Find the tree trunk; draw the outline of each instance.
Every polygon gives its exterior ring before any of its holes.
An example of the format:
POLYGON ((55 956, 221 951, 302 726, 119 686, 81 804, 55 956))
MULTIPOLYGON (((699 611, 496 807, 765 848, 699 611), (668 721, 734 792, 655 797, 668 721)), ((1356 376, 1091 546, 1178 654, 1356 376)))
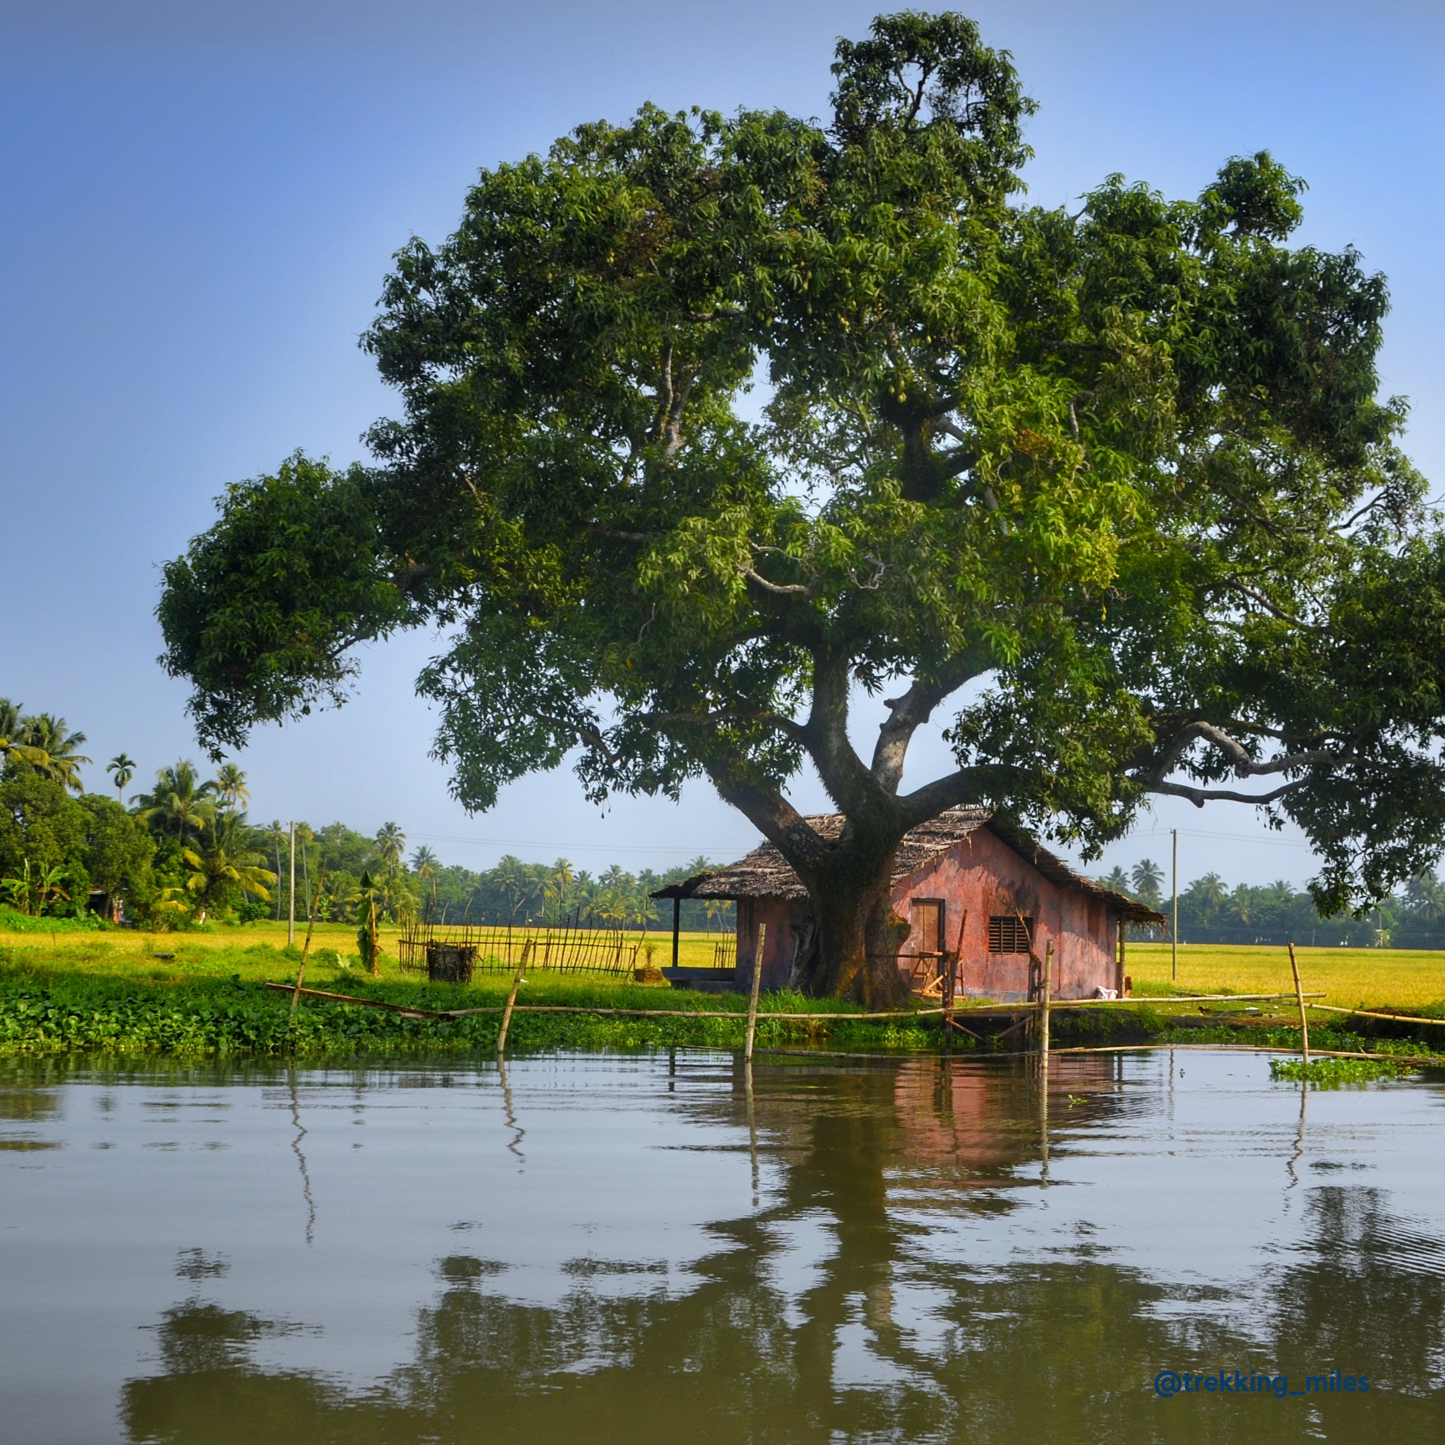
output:
POLYGON ((892 864, 895 845, 884 851, 855 839, 851 845, 840 843, 822 875, 808 877, 813 929, 796 962, 794 985, 811 996, 849 999, 872 1008, 897 1006, 906 1002, 910 992, 898 968, 897 955, 909 933, 909 924, 892 910, 892 864))

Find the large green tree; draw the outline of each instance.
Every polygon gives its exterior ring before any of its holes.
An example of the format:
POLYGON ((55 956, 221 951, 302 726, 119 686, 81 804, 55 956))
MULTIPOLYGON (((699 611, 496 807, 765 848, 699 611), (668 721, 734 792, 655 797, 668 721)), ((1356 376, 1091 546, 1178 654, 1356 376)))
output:
POLYGON ((959 15, 881 17, 866 40, 838 44, 830 126, 771 112, 665 114, 647 106, 628 125, 586 124, 541 156, 481 173, 453 237, 401 250, 366 343, 405 409, 369 435, 376 465, 337 471, 297 454, 275 474, 231 487, 216 525, 168 568, 160 610, 169 671, 194 680, 193 715, 213 750, 239 746, 254 721, 290 717, 345 694, 353 643, 424 622, 454 629, 419 684, 444 710, 437 752, 454 763, 456 796, 481 810, 506 782, 576 755, 587 794, 667 793, 703 775, 781 849, 809 888, 815 925, 799 952, 798 981, 815 991, 884 1000, 900 988, 892 960, 905 926, 889 907, 889 862, 903 832, 956 804, 993 804, 1086 849, 1123 832, 1150 794, 1247 800, 1305 827, 1324 860, 1316 895, 1335 910, 1381 894, 1437 854, 1445 821, 1440 660, 1445 651, 1445 549, 1398 443, 1406 408, 1375 396, 1386 288, 1353 254, 1289 246, 1303 187, 1266 153, 1229 161, 1196 201, 1176 201, 1110 176, 1072 211, 1031 208, 1019 195, 1027 101, 1010 62, 959 15), (946 703, 956 770, 903 789, 909 740, 946 703), (811 763, 846 821, 839 837, 822 836, 787 802, 786 784, 811 763), (858 688, 892 694, 871 751, 849 736, 858 688))

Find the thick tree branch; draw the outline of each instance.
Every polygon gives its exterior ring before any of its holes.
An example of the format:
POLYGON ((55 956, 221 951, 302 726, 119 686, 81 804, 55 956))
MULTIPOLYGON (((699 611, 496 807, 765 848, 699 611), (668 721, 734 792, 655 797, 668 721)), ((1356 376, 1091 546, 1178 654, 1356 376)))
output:
POLYGON ((804 730, 804 743, 831 798, 850 820, 896 821, 896 808, 892 795, 883 789, 855 751, 847 734, 848 708, 851 674, 845 657, 817 655, 814 663, 812 708, 804 730))
POLYGON ((746 581, 752 586, 772 598, 810 598, 815 594, 811 585, 797 584, 776 584, 763 577, 751 568, 742 568, 741 572, 746 581))
POLYGON ((827 843, 781 794, 730 777, 722 771, 708 768, 709 774, 720 796, 744 814, 764 836, 777 847, 794 867, 804 872, 814 871, 824 865, 827 843))
POLYGON ((981 804, 986 794, 986 785, 997 783, 1001 770, 994 768, 970 768, 960 770, 933 781, 898 799, 904 829, 913 828, 936 817, 949 808, 981 804))
POLYGON ((986 647, 963 651, 951 658, 932 677, 918 678, 901 698, 884 700, 891 716, 880 727, 872 761, 872 775, 887 792, 896 794, 902 775, 907 748, 916 729, 927 721, 936 707, 949 695, 988 669, 993 663, 986 647))
POLYGON ((1144 782, 1146 790, 1155 793, 1186 798, 1202 809, 1207 801, 1234 801, 1257 805, 1266 805, 1303 787, 1308 779, 1297 779, 1266 794, 1251 795, 1228 789, 1202 788, 1189 785, 1163 782, 1144 782))
POLYGON ((1262 776, 1318 764, 1337 764, 1348 760, 1348 754, 1334 749, 1314 749, 1284 754, 1262 761, 1256 761, 1240 743, 1214 724, 1197 719, 1183 726, 1157 754, 1151 766, 1140 773, 1139 779, 1145 786, 1155 790, 1175 768, 1190 745, 1197 741, 1204 741, 1216 747, 1226 756, 1236 777, 1262 776))

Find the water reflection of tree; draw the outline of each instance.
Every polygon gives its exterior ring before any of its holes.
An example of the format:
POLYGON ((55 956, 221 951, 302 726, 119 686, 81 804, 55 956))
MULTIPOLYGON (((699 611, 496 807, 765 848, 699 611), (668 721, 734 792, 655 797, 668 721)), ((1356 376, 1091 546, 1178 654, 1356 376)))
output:
MULTIPOLYGON (((233 1440, 384 1442, 462 1441, 687 1442, 886 1440, 1199 1441, 1303 1437, 1312 1411, 1317 1434, 1356 1439, 1386 1431, 1393 1443, 1441 1439, 1440 1358, 1445 1346, 1445 1277, 1438 1243, 1392 1215, 1378 1192, 1309 1181, 1307 1247, 1267 1273, 1263 1303, 1227 1300, 1208 1287, 1190 1291, 1077 1249, 989 1269, 938 1265, 927 1248, 933 1212, 1000 1207, 973 1184, 1019 1177, 1038 1156, 1030 1082, 1024 1073, 963 1080, 907 1067, 759 1073, 753 1107, 775 1182, 765 1211, 714 1225, 718 1246, 680 1282, 645 1262, 574 1261, 572 1288, 556 1307, 510 1299, 502 1266, 462 1254, 438 1262, 438 1294, 419 1312, 415 1358, 369 1392, 348 1392, 313 1376, 260 1369, 253 1348, 281 1327, 195 1298, 169 1312, 160 1326, 160 1373, 126 1387, 125 1418, 132 1440, 227 1445, 233 1440), (1147 1386, 1157 1369, 1253 1366, 1303 1371, 1336 1365, 1373 1374, 1388 1389, 1324 1402, 1153 1398, 1147 1386), (804 1290, 790 1289, 786 1234, 802 1221, 817 1221, 828 1243, 804 1290), (923 1194, 932 1183, 930 1210, 890 1209, 890 1189, 923 1194), (865 1368, 839 1362, 843 1336, 861 1340, 865 1368)), ((741 1085, 734 1094, 677 1095, 680 1107, 737 1125, 747 1117, 741 1085)), ((1094 1088, 1089 1108, 1113 1107, 1108 1071, 1056 1080, 1061 1090, 1094 1088)))

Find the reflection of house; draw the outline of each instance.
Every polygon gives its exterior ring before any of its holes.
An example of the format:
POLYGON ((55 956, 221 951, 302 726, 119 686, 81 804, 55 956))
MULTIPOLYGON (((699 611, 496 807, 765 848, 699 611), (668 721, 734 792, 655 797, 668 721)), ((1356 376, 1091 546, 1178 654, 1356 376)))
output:
MULTIPOLYGON (((1002 1068, 990 1061, 956 1058, 942 1063, 915 1058, 899 1065, 894 1076, 894 1098, 901 1144, 892 1172, 907 1187, 906 1175, 939 1177, 939 1167, 959 1166, 978 1183, 988 1183, 994 1171, 1005 1171, 1039 1157, 1037 1076, 1030 1071, 1002 1068)), ((1051 1091, 1057 1105, 1069 1110, 1070 1123, 1092 1122, 1122 1093, 1122 1055, 1059 1055, 1051 1062, 1051 1091), (1076 1090, 1084 1097, 1077 1113, 1065 1101, 1076 1090)), ((937 1193, 931 1207, 949 1207, 947 1193, 937 1193)), ((915 1196, 913 1207, 925 1207, 922 1196, 915 1196)))
MULTIPOLYGON (((982 809, 954 809, 908 832, 900 844, 894 861, 893 908, 913 925, 898 960, 917 988, 935 976, 944 953, 959 952, 959 985, 963 994, 1012 1001, 1032 996, 1038 985, 1038 962, 1053 943, 1053 993, 1060 998, 1088 998, 1098 989, 1121 989, 1124 965, 1119 926, 1121 920, 1163 924, 1160 914, 1077 873, 1018 828, 982 809)), ((654 897, 733 899, 738 905, 737 983, 750 980, 759 927, 766 924, 763 966, 764 987, 786 987, 812 932, 804 886, 776 848, 766 843, 738 862, 659 891, 654 897)), ((838 836, 844 819, 832 814, 807 820, 823 837, 838 836)))

